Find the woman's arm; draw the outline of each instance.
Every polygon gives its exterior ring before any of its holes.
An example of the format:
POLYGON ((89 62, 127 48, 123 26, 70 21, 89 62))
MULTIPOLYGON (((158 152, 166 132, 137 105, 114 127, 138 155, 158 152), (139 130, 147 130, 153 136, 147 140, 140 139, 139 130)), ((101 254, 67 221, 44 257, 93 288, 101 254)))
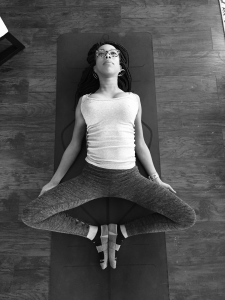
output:
POLYGON ((55 173, 50 182, 55 183, 53 184, 58 184, 64 176, 76 158, 79 153, 81 149, 82 140, 83 140, 85 134, 86 128, 86 124, 81 112, 80 105, 81 107, 81 99, 80 97, 75 113, 75 122, 73 134, 72 138, 70 143, 66 149, 63 155, 60 163, 55 173))
MULTIPOLYGON (((139 102, 139 108, 135 121, 135 142, 136 146, 135 150, 138 157, 145 169, 148 174, 148 175, 152 175, 157 172, 154 166, 151 155, 150 151, 147 146, 144 139, 142 125, 141 120, 142 114, 142 110, 141 103, 139 98, 138 96, 139 102)), ((165 188, 166 188, 174 193, 176 193, 176 191, 168 184, 163 182, 160 178, 157 178, 153 181, 165 188)))
POLYGON ((140 99, 139 102, 139 108, 135 121, 135 142, 136 146, 135 150, 138 157, 145 169, 148 174, 148 175, 152 175, 157 172, 155 168, 153 163, 152 158, 150 151, 147 146, 144 139, 142 125, 141 121, 142 115, 142 109, 140 99))

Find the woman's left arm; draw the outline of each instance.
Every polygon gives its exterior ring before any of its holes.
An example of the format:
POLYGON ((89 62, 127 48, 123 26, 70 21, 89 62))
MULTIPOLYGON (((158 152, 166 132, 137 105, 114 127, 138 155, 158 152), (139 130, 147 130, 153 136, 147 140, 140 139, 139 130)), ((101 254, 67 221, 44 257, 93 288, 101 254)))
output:
MULTIPOLYGON (((152 175, 158 172, 155 169, 150 151, 147 146, 144 139, 143 132, 142 124, 141 120, 142 116, 142 109, 140 99, 138 96, 139 103, 139 107, 137 115, 135 121, 135 142, 136 146, 135 151, 140 161, 144 167, 148 175, 152 175)), ((164 187, 175 193, 176 193, 170 185, 163 182, 160 178, 157 178, 153 181, 164 187)))

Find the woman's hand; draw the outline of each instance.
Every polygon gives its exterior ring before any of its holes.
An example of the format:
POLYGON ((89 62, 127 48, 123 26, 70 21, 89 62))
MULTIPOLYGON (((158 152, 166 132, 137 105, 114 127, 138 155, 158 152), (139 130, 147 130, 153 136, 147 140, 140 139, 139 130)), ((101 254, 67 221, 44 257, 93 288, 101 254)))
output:
POLYGON ((42 189, 41 192, 38 197, 40 197, 42 194, 51 189, 58 185, 59 184, 54 183, 50 181, 50 182, 45 185, 42 189))
POLYGON ((161 186, 165 188, 174 193, 176 193, 176 191, 168 184, 163 182, 163 180, 162 182, 160 178, 156 178, 153 182, 155 182, 159 184, 161 186))

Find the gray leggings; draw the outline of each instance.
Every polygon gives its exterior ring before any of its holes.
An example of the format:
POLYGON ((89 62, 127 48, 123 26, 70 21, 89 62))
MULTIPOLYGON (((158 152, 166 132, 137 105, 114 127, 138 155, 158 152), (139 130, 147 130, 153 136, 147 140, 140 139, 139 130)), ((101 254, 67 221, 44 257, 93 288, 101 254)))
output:
POLYGON ((137 166, 130 169, 122 170, 109 169, 101 168, 85 162, 85 165, 80 175, 70 180, 64 182, 49 190, 29 203, 23 211, 22 220, 26 225, 34 228, 58 232, 83 236, 87 236, 89 229, 89 224, 87 224, 67 215, 65 211, 77 207, 94 199, 105 197, 115 197, 129 200, 154 212, 147 216, 139 218, 129 223, 125 224, 128 236, 140 234, 171 231, 172 230, 182 230, 193 226, 196 220, 196 215, 194 209, 170 191, 151 181, 140 174, 137 166))

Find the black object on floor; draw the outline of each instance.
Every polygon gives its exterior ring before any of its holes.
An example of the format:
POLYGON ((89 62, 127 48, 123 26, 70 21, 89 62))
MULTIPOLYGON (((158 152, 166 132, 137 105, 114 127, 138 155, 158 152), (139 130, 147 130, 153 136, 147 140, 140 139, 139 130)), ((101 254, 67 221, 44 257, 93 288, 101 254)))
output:
MULTIPOLYGON (((52 232, 50 278, 50 300, 97 300, 101 299, 108 300, 168 300, 168 285, 165 234, 161 233, 146 234, 132 237, 125 240, 118 254, 118 262, 115 270, 109 266, 104 270, 100 269, 98 254, 92 242, 82 237, 52 232)), ((57 58, 57 86, 54 171, 56 171, 64 151, 63 144, 68 145, 71 140, 74 126, 74 98, 77 85, 84 68, 88 66, 86 59, 88 51, 94 44, 102 39, 105 33, 90 33, 72 34, 62 34, 58 39, 57 58)), ((142 116, 144 136, 147 145, 149 145, 155 167, 160 175, 160 164, 157 119, 157 108, 155 96, 155 85, 152 40, 150 33, 131 33, 125 34, 109 33, 109 39, 124 45, 130 56, 130 69, 133 81, 132 86, 132 91, 140 96, 142 104, 142 116)), ((122 224, 144 215, 148 215, 149 211, 124 199, 112 198, 102 198, 94 200, 68 212, 73 216, 93 225, 115 223, 122 224)), ((86 156, 86 141, 84 141, 81 152, 61 182, 66 181, 80 174, 84 165, 84 160, 86 156)), ((147 176, 142 164, 137 159, 137 165, 141 174, 147 176)))
POLYGON ((7 61, 12 57, 25 48, 26 47, 11 34, 12 33, 7 32, 5 35, 0 38, 0 41, 5 39, 9 41, 12 45, 10 46, 6 49, 0 53, 0 66, 7 61))

